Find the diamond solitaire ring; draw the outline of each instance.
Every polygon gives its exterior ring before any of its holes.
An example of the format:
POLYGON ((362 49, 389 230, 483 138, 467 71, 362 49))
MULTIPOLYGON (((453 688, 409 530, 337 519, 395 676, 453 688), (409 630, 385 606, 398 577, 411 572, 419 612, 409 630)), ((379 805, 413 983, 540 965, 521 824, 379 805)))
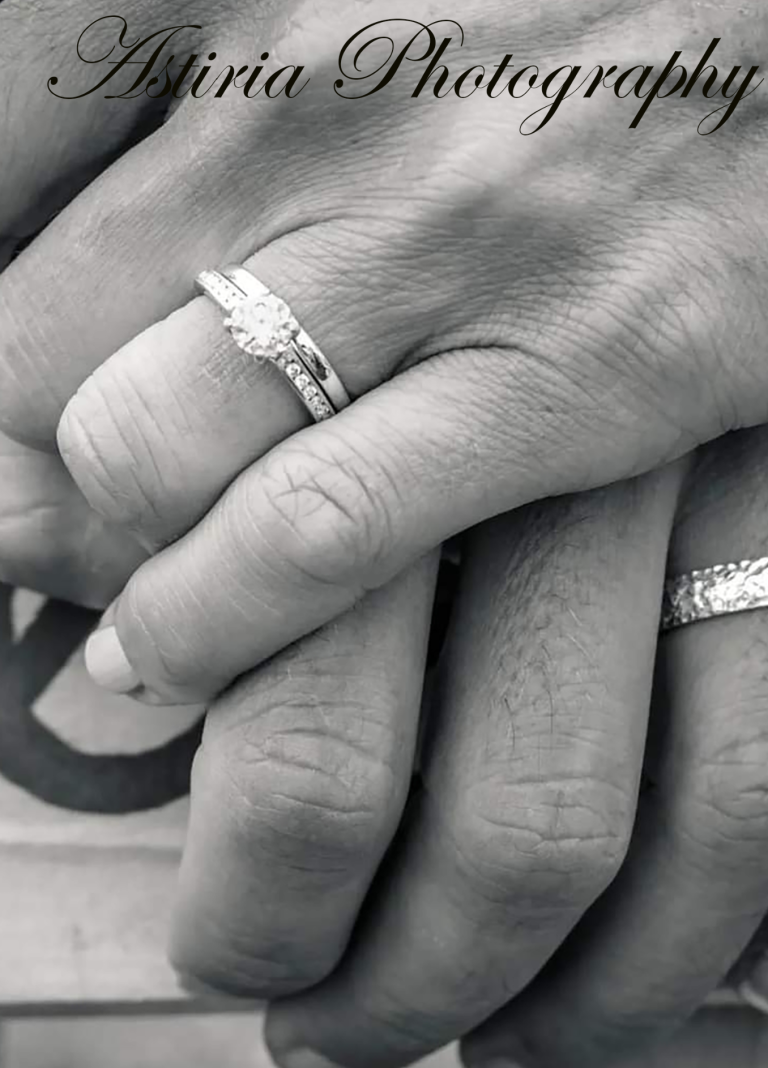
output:
POLYGON ((226 314, 224 324, 239 348, 253 358, 268 360, 283 373, 315 421, 320 422, 336 414, 351 402, 343 384, 329 362, 296 319, 287 303, 273 293, 243 266, 233 266, 218 270, 204 270, 196 279, 197 287, 215 302, 226 314))
POLYGON ((663 601, 661 625, 662 633, 684 625, 719 616, 768 607, 768 557, 720 565, 676 576, 666 583, 663 601))

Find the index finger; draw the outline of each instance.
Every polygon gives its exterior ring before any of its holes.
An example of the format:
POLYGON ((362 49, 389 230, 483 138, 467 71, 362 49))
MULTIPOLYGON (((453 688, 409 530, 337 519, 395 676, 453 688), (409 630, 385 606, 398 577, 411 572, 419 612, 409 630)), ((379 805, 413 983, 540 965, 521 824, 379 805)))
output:
MULTIPOLYGON (((350 607, 368 590, 381 586, 434 546, 485 519, 535 499, 616 481, 634 470, 654 468, 686 450, 691 441, 680 434, 679 421, 660 410, 658 397, 637 397, 637 385, 613 378, 610 398, 597 405, 591 392, 575 388, 564 371, 543 372, 541 362, 518 351, 462 351, 421 364, 362 398, 340 414, 285 441, 240 475, 195 529, 145 564, 132 578, 119 601, 114 626, 95 633, 88 647, 88 665, 96 681, 121 693, 142 685, 166 703, 196 703, 218 692, 237 676, 350 607)), ((718 417, 697 407, 698 426, 690 431, 703 438, 719 432, 718 417)), ((668 407, 684 402, 672 396, 668 407)))
POLYGON ((191 820, 181 875, 172 956, 184 972, 235 991, 273 998, 314 984, 332 969, 344 949, 369 884, 398 824, 410 782, 418 724, 436 559, 433 555, 323 630, 291 648, 242 681, 209 710, 202 746, 193 771, 191 820))

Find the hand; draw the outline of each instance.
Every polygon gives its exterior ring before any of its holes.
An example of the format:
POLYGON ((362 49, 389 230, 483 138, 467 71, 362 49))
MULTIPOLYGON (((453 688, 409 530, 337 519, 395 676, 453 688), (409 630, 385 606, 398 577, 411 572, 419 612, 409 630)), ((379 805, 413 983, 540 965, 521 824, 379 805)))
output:
POLYGON ((463 1034, 465 1062, 473 1068, 514 1061, 528 1068, 601 1068, 664 1038, 719 984, 749 942, 768 907, 768 808, 765 803, 768 688, 764 667, 766 612, 750 613, 685 628, 664 638, 649 732, 647 725, 665 561, 673 572, 765 553, 768 508, 763 473, 768 431, 724 439, 687 464, 599 491, 535 505, 493 521, 466 537, 462 579, 433 706, 422 733, 419 786, 408 801, 435 560, 362 599, 353 610, 243 678, 212 706, 194 773, 192 814, 173 939, 173 958, 182 971, 216 986, 278 1000, 271 1009, 266 1034, 278 1065, 303 1068, 298 1051, 307 1049, 348 1068, 401 1066, 463 1034))
MULTIPOLYGON (((26 587, 59 598, 90 607, 103 608, 118 594, 134 570, 145 560, 147 555, 130 535, 111 526, 92 510, 57 455, 32 450, 0 434, 0 583, 26 587)), ((12 250, 10 241, 0 252, 0 272, 8 264, 12 250)))
MULTIPOLYGON (((57 455, 32 450, 0 433, 0 583, 26 587, 51 596, 93 608, 104 608, 120 592, 130 575, 148 556, 133 538, 104 521, 88 504, 57 455)), ((7 158, 0 174, 0 274, 8 265, 21 236, 60 204, 65 188, 50 187, 51 157, 47 154, 41 166, 39 148, 52 142, 52 121, 43 114, 29 115, 30 101, 39 101, 39 94, 23 93, 16 97, 16 106, 24 99, 24 114, 18 117, 8 101, 4 114, 4 128, 7 135, 23 117, 27 136, 7 158), (18 237, 1 236, 14 232, 18 237)), ((104 131, 102 142, 92 136, 86 145, 82 144, 83 125, 79 137, 62 138, 59 166, 70 187, 76 187, 76 173, 86 151, 94 157, 97 143, 108 153, 115 131, 104 131)), ((22 24, 13 3, 6 3, 2 13, 21 30, 29 21, 28 9, 22 24)), ((6 64, 0 79, 15 73, 6 64)), ((0 40, 0 62, 3 44, 0 40)))
MULTIPOLYGON (((437 336, 439 356, 375 393, 335 421, 274 450, 265 462, 246 470, 251 461, 297 426, 299 413, 290 407, 290 399, 270 388, 264 375, 233 360, 221 337, 219 321, 200 300, 142 336, 78 399, 87 405, 79 411, 71 409, 61 439, 68 441, 70 461, 90 497, 110 517, 129 520, 147 541, 161 545, 185 530, 216 501, 227 483, 242 471, 233 487, 198 530, 153 562, 154 570, 141 573, 118 610, 118 632, 145 682, 181 695, 186 688, 216 689, 236 673, 356 598, 367 584, 383 587, 370 597, 392 597, 385 580, 401 563, 421 552, 444 534, 527 498, 561 489, 577 488, 641 468, 683 452, 689 444, 717 434, 723 426, 764 419, 761 367, 739 352, 740 363, 720 344, 733 321, 729 297, 723 297, 723 309, 710 304, 711 290, 697 319, 680 324, 678 302, 663 307, 663 327, 651 312, 657 284, 668 269, 681 299, 700 298, 692 273, 681 277, 667 265, 685 257, 687 243, 699 242, 734 273, 724 285, 726 294, 738 269, 728 257, 751 250, 760 199, 752 188, 752 179, 743 176, 743 207, 731 188, 728 199, 716 202, 717 187, 693 183, 694 163, 711 169, 713 155, 681 144, 679 127, 666 124, 653 135, 660 156, 634 160, 641 178, 660 164, 680 164, 676 182, 665 183, 663 197, 639 206, 635 202, 635 187, 626 176, 623 185, 611 169, 614 211, 601 213, 602 196, 575 209, 561 198, 573 189, 560 187, 560 195, 538 193, 538 186, 524 180, 536 153, 529 140, 521 161, 516 193, 523 208, 510 212, 506 232, 494 214, 491 238, 481 247, 479 237, 464 236, 461 247, 468 255, 458 266, 455 258, 449 258, 457 277, 449 277, 447 286, 433 274, 422 306, 413 311, 411 291, 420 265, 431 256, 444 262, 447 247, 455 247, 457 235, 447 225, 431 227, 429 218, 409 220, 408 234, 397 230, 397 220, 385 217, 385 189, 395 162, 380 186, 370 178, 378 198, 353 198, 354 183, 345 186, 342 175, 351 174, 356 163, 371 157, 370 143, 350 140, 348 172, 318 143, 286 143, 281 176, 288 175, 288 161, 301 167, 310 160, 314 174, 324 176, 323 197, 302 187, 304 203, 313 202, 314 224, 302 229, 296 221, 297 188, 265 182, 265 160, 278 159, 281 133, 268 121, 269 137, 263 137, 265 151, 259 161, 247 159, 234 188, 263 194, 262 238, 270 226, 286 235, 260 251, 253 268, 289 298, 356 393, 376 384, 410 348, 424 356, 412 337, 449 324, 452 337, 437 336), (646 256, 654 252, 649 274, 639 283, 641 314, 637 318, 616 275, 602 274, 606 247, 618 262, 639 247, 646 256), (351 503, 357 506, 357 483, 341 482, 342 498, 330 491, 340 479, 360 475, 364 506, 379 506, 393 523, 357 523, 355 510, 349 528, 341 529, 348 484, 351 503), (128 480, 134 472, 145 473, 146 463, 136 465, 131 443, 120 457, 119 432, 134 432, 133 448, 142 445, 139 435, 148 433, 149 450, 158 460, 156 491, 128 480), (160 651, 170 677, 164 677, 161 664, 156 680, 128 640, 132 610, 135 622, 147 623, 148 647, 159 637, 160 651), (387 277, 395 297, 400 284, 411 315, 400 315, 396 323, 371 289, 370 299, 354 288, 364 279, 387 277), (341 352, 367 355, 378 340, 381 368, 368 367, 357 378, 341 352), (749 212, 750 201, 757 205, 748 225, 729 218, 728 232, 718 226, 718 210, 749 212), (479 342, 471 339, 488 307, 498 308, 498 324, 479 342), (178 383, 171 406, 167 392, 157 394, 157 367, 178 383), (415 250, 408 242, 425 233, 454 239, 415 250), (104 485, 97 486, 90 466, 94 453, 103 461, 104 485), (452 293, 466 294, 467 322, 457 322, 457 304, 452 293), (292 510, 268 510, 266 530, 260 505, 287 501, 292 510), (476 268, 471 278, 461 277, 465 262, 489 264, 487 274, 476 268), (306 276, 292 293, 290 281, 299 261, 306 276), (208 663, 214 667, 201 681, 189 665, 208 663), (326 526, 316 504, 330 502, 332 521, 326 526), (510 262, 505 233, 516 240, 517 263, 510 262), (553 269, 563 270, 563 284, 557 293, 551 288, 553 269), (342 272, 333 250, 343 245, 346 261, 342 272), (524 240, 534 217, 537 246, 524 240), (376 240, 379 223, 389 255, 381 258, 382 242, 376 240), (167 578, 152 590, 152 581, 164 566, 167 578), (486 377, 489 368, 506 372, 493 383, 486 377), (346 545, 334 540, 349 529, 352 540, 346 545), (358 318, 351 321, 338 311, 349 306, 358 318), (301 492, 285 496, 285 488, 298 485, 301 492), (111 398, 115 420, 102 405, 111 398), (577 371, 582 393, 572 388, 577 371), (507 376, 512 365, 517 376, 513 383, 507 376), (623 344, 622 359, 610 362, 623 344), (370 495, 381 479, 383 492, 370 495), (675 214, 685 208, 684 226, 675 214), (563 414, 554 426, 553 408, 563 414), (192 324, 189 334, 175 328, 192 324), (393 455, 392 441, 398 443, 399 455, 393 455), (508 335, 497 343, 493 332, 508 335), (127 415, 122 420, 118 406, 124 405, 127 415), (227 418, 210 418, 226 409, 227 418), (312 520, 315 539, 305 525, 312 520), (486 260, 471 258, 487 251, 486 260), (595 329, 607 338, 596 341, 595 329), (504 288, 494 291, 500 277, 504 288), (159 342, 165 362, 158 359, 159 342)), ((300 713, 303 700, 306 717, 293 720, 294 731, 287 730, 284 705, 278 714, 258 716, 271 675, 244 678, 209 720, 209 737, 197 766, 196 805, 177 936, 177 958, 202 974, 225 976, 243 988, 283 993, 304 988, 331 971, 343 952, 374 871, 379 866, 403 800, 403 769, 413 745, 413 726, 389 729, 392 714, 374 720, 372 732, 393 736, 394 742, 361 749, 359 716, 335 718, 312 715, 325 710, 314 671, 311 699, 299 692, 300 713), (295 874, 309 854, 323 877, 318 878, 311 898, 295 874), (258 761, 259 776, 246 774, 249 755, 258 761), (339 733, 326 745, 326 722, 339 733), (329 917, 317 906, 318 899, 328 907, 329 917), (330 757, 340 738, 335 765, 330 757), (351 738, 357 759, 345 745, 351 738), (330 783, 321 771, 332 767, 330 783)), ((598 892, 610 881, 625 846, 632 813, 631 796, 628 819, 612 780, 606 792, 618 801, 606 803, 588 795, 603 765, 595 769, 588 761, 595 749, 588 742, 575 754, 584 762, 577 781, 585 781, 588 805, 603 815, 608 811, 593 858, 590 829, 585 836, 580 828, 581 792, 563 797, 556 747, 551 758, 540 744, 543 730, 531 730, 527 762, 513 766, 514 773, 544 775, 544 797, 527 795, 522 811, 535 815, 551 809, 576 823, 579 834, 563 833, 562 825, 554 824, 555 892, 547 897, 526 869, 530 828, 513 825, 520 808, 511 801, 524 780, 513 779, 500 795, 506 811, 493 818, 499 822, 503 847, 522 838, 512 856, 522 858, 521 886, 533 886, 533 893, 501 888, 499 901, 488 901, 489 931, 510 922, 504 898, 527 911, 520 922, 524 943, 519 956, 511 958, 516 974, 507 974, 507 952, 494 954, 487 970, 468 973, 459 954, 451 953, 448 968, 439 942, 430 943, 434 955, 420 951, 418 938, 408 944, 409 922, 418 934, 439 921, 429 890, 440 893, 452 885, 442 874, 453 858, 492 856, 487 867, 499 868, 509 857, 507 847, 500 862, 483 839, 468 841, 461 853, 451 852, 452 836, 440 833, 442 811, 461 820, 469 810, 471 825, 479 791, 451 783, 451 793, 430 785, 422 811, 437 823, 439 832, 429 837, 429 826, 419 828, 418 813, 412 819, 423 839, 436 844, 424 856, 426 890, 412 896, 382 894, 383 906, 395 912, 395 938, 387 945, 383 933, 377 942, 389 955, 361 986, 363 1012, 347 1011, 332 1035, 314 1015, 312 1001, 284 1007, 299 1015, 273 1023, 273 1037, 291 1038, 352 1061, 363 1055, 365 1064, 375 1063, 363 1043, 336 1053, 336 1043, 353 1043, 362 1031, 370 1042, 386 1037, 373 1054, 401 1063, 426 1046, 468 1029, 537 973, 598 892), (424 1008, 410 999, 408 1011, 419 1015, 417 1033, 402 1021, 402 967, 397 966, 399 947, 408 947, 409 985, 420 995, 436 999, 424 1008), (557 858, 563 854, 570 865, 568 849, 574 844, 574 881, 561 887, 557 858), (550 779, 540 770, 542 756, 553 761, 550 779), (452 986, 460 988, 460 999, 449 999, 452 986)), ((160 316, 186 297, 181 290, 200 266, 237 257, 264 243, 254 232, 233 234, 242 229, 243 212, 232 212, 225 200, 203 196, 209 207, 201 243, 184 226, 192 203, 198 203, 206 189, 226 188, 218 173, 232 175, 226 140, 194 174, 185 199, 177 186, 162 195, 139 240, 129 233, 132 220, 130 205, 123 216, 111 216, 121 241, 116 246, 107 240, 91 247, 97 205, 115 204, 107 196, 111 188, 123 197, 140 189, 136 178, 147 146, 130 155, 101 183, 101 190, 74 202, 40 241, 34 243, 2 282, 10 329, 2 336, 18 383, 2 393, 9 429, 26 440, 49 440, 57 417, 73 386, 89 369, 132 337, 159 312, 160 316), (50 302, 36 324, 47 332, 31 344, 22 331, 28 303, 19 299, 37 269, 50 284, 45 291, 50 302), (91 332, 71 294, 88 279, 101 283, 106 318, 91 332), (52 374, 41 373, 61 393, 49 410, 47 427, 44 406, 30 403, 41 392, 27 389, 43 358, 59 357, 52 374), (77 262, 62 244, 58 261, 46 259, 63 238, 83 235, 77 262), (130 287, 132 300, 108 300, 114 282, 122 294, 130 287), (163 242, 150 240, 155 223, 164 220, 163 242), (160 286, 162 269, 172 280, 167 289, 160 286), (51 277, 51 263, 57 263, 57 279, 51 277)), ((603 669, 610 671, 629 647, 647 669, 653 652, 652 626, 623 622, 597 644, 594 660, 608 649, 618 650, 603 669)), ((152 145, 153 152, 164 137, 170 177, 172 162, 183 166, 191 147, 201 142, 196 138, 191 109, 182 108, 152 145)), ((403 671, 400 656, 377 668, 373 675, 385 676, 383 708, 414 707, 413 677, 420 678, 420 670, 403 671)), ((483 911, 489 878, 472 879, 477 862, 468 864, 467 898, 470 903, 446 930, 459 946, 462 940, 477 944, 475 898, 483 911)), ((738 935, 746 931, 764 905, 761 858, 747 864, 750 882, 734 912, 738 935)), ((739 320, 728 343, 740 337, 746 346, 761 321, 757 297, 752 303, 740 285, 732 293, 739 295, 739 320)), ((662 569, 655 554, 659 539, 638 547, 653 557, 643 558, 643 588, 628 590, 639 611, 658 593, 658 583, 648 582, 655 559, 657 577, 662 569)), ((700 972, 710 975, 733 956, 734 928, 725 923, 700 972)), ((672 1020, 700 991, 691 989, 685 974, 678 992, 674 963, 670 997, 657 1017, 672 1020)), ((369 684, 349 688, 341 671, 342 692, 332 690, 328 699, 332 708, 359 706, 361 693, 368 702, 369 684)), ((604 1016, 599 1011, 584 1014, 581 1048, 600 1048, 604 1016)), ((545 1014, 532 1003, 531 1033, 523 1033, 525 1041, 547 1057, 547 1037, 539 1034, 545 1014)), ((613 130, 605 114, 598 112, 598 146, 608 161, 612 135, 617 145, 626 131, 613 130)), ((376 632, 359 614, 371 610, 361 599, 350 628, 374 649, 376 632)), ((457 212, 439 198, 401 197, 413 209, 436 202, 444 217, 456 222, 457 212)), ((760 145, 741 129, 736 152, 745 161, 760 157, 760 145)), ((545 143, 553 174, 568 158, 561 132, 558 141, 545 143)), ((345 966, 355 975, 354 964, 343 966, 323 995, 333 1007, 334 990, 343 989, 345 966)), ((563 964, 565 979, 554 982, 555 1002, 569 1003, 568 967, 563 964)), ((409 637, 409 649, 420 632, 415 608, 401 634, 409 637)), ((499 1020, 496 1042, 509 1049, 509 1021, 499 1020)), ((303 647, 293 647, 298 663, 276 658, 275 665, 288 663, 297 678, 303 647)), ((433 771, 433 782, 457 768, 452 763, 436 760, 439 775, 433 771)), ((375 964, 377 946, 367 949, 362 927, 357 943, 375 964)), ((643 27, 643 48, 650 37, 660 47, 665 36, 643 27)), ((722 879, 706 885, 720 908, 722 879)), ((634 680, 628 695, 620 689, 622 711, 625 705, 634 707, 634 680)), ((445 109, 457 132, 465 126, 455 109, 445 109)), ((567 543, 584 523, 572 523, 566 515, 567 543)), ((420 853, 406 841, 402 857, 420 860, 420 853)), ((489 215, 482 208, 475 214, 476 235, 489 215)), ((569 127, 570 152, 584 133, 569 127)), ((676 775, 661 776, 664 787, 672 795, 676 775)), ((416 146, 424 143, 425 129, 414 122, 416 146)), ((586 984, 584 1002, 595 999, 595 987, 586 984)), ((308 640, 324 642, 338 626, 308 640)), ((621 768, 638 766, 629 757, 616 762, 621 768)), ((742 174, 763 174, 762 161, 742 174)), ((638 948, 631 940, 623 948, 625 958, 638 948)), ((146 187, 135 197, 146 210, 146 187)), ((564 724, 571 758, 571 722, 564 724)), ((503 713, 489 725, 507 727, 503 713)), ((760 253, 755 253, 753 267, 759 279, 760 253)), ((397 879, 408 880, 407 865, 402 865, 397 879)), ((647 944, 660 945, 659 928, 647 944)), ((484 124, 474 124, 473 136, 483 134, 484 124)), ((382 918, 371 926, 391 931, 382 918)), ((630 513, 639 530, 644 516, 630 513)), ((493 1046, 493 1032, 486 1034, 486 1049, 493 1046)), ((751 848, 739 839, 734 852, 751 848)), ((640 1022, 646 1018, 640 990, 640 1022)), ((482 827, 493 824, 481 810, 482 827)), ((353 684, 366 665, 354 668, 353 684)), ((465 689, 454 701, 471 699, 465 689)), ((605 33, 619 33, 610 21, 605 33)), ((664 934, 662 956, 670 950, 664 934)), ((617 744, 628 736, 617 731, 617 744)), ((550 716, 547 714, 548 741, 551 735, 550 716)), ((608 988, 618 995, 621 983, 608 988)), ((418 580, 422 592, 428 576, 418 580)), ((622 25, 622 47, 628 40, 622 25)), ((585 9, 569 6, 579 16, 585 9)), ((615 1004, 605 1014, 612 1020, 615 1004)), ((623 587, 622 611, 628 591, 623 587)), ((594 659, 587 660, 583 678, 594 659)))
POLYGON ((112 527, 91 509, 75 485, 59 457, 25 448, 0 434, 0 582, 32 589, 89 607, 103 608, 118 594, 133 571, 145 560, 147 555, 131 536, 112 527))
MULTIPOLYGON (((450 535, 531 499, 598 485, 654 467, 731 428, 768 419, 768 366, 763 358, 765 257, 761 231, 766 147, 760 93, 744 98, 732 123, 708 138, 695 132, 707 102, 694 95, 650 110, 638 131, 628 132, 627 111, 610 93, 576 101, 533 137, 516 133, 530 100, 413 100, 407 78, 362 101, 341 100, 332 90, 339 43, 366 19, 420 16, 421 8, 349 4, 326 9, 297 5, 289 18, 231 4, 211 7, 201 46, 232 55, 256 31, 281 57, 312 58, 313 89, 295 99, 187 98, 157 133, 137 146, 73 201, 7 271, 0 286, 0 414, 9 435, 50 446, 62 408, 88 373, 99 367, 67 408, 58 435, 67 463, 91 505, 109 521, 129 525, 151 549, 175 543, 137 571, 116 608, 115 626, 92 663, 97 674, 126 689, 140 682, 166 702, 209 698, 237 676, 340 613, 450 535), (338 418, 291 437, 303 418, 283 383, 237 355, 205 298, 188 301, 199 268, 244 259, 293 307, 360 400, 338 418)), ((744 16, 735 1, 716 9, 648 0, 627 10, 586 2, 496 8, 479 0, 462 11, 467 59, 494 57, 505 34, 555 65, 609 55, 617 63, 665 61, 677 46, 698 59, 701 41, 718 35, 728 64, 747 61, 766 31, 765 15, 744 16)), ((0 19, 9 49, 20 42, 3 6, 0 19)))

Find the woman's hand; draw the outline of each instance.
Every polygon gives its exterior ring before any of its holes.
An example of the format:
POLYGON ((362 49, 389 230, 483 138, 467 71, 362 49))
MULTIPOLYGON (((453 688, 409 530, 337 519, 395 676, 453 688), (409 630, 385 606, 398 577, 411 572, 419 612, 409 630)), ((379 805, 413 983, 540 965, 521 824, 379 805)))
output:
MULTIPOLYGON (((151 550, 176 542, 137 572, 117 606, 114 630, 92 659, 95 674, 127 689, 139 680, 162 700, 186 702, 211 697, 244 671, 340 613, 448 536, 528 500, 608 482, 649 469, 728 429, 768 419, 768 365, 764 358, 766 124, 759 91, 747 97, 719 133, 702 138, 696 127, 713 102, 693 93, 652 106, 637 131, 628 131, 628 107, 610 91, 566 101, 549 126, 526 138, 516 132, 532 98, 413 99, 408 76, 364 100, 342 100, 332 88, 340 43, 368 20, 430 17, 428 9, 372 4, 254 13, 232 4, 211 9, 201 46, 235 56, 258 35, 283 62, 311 60, 312 84, 295 99, 187 97, 166 124, 89 186, 11 266, 0 283, 0 413, 11 436, 51 446, 61 411, 78 385, 98 367, 65 412, 58 437, 68 465, 92 506, 109 521, 129 525, 151 550), (222 330, 217 312, 203 297, 186 304, 199 268, 245 259, 295 310, 359 400, 337 418, 285 440, 304 418, 283 382, 241 357, 222 330)), ((502 39, 547 71, 563 63, 665 63, 677 47, 692 66, 715 34, 725 63, 747 67, 765 32, 765 14, 745 14, 735 2, 712 9, 656 0, 620 7, 590 2, 500 5, 477 1, 461 12, 466 40, 461 63, 496 57, 502 39)))
MULTIPOLYGON (((90 607, 103 608, 121 591, 130 576, 147 556, 133 537, 109 524, 90 507, 58 455, 31 449, 12 440, 0 432, 0 583, 27 587, 51 596, 90 607)), ((17 207, 19 224, 23 218, 22 199, 29 193, 28 183, 22 188, 9 186, 7 199, 0 198, 0 213, 11 204, 17 207)), ((0 242, 0 275, 10 262, 17 242, 10 239, 0 242)), ((39 218, 46 198, 41 187, 33 216, 39 218)), ((0 182, 7 178, 5 169, 0 182)))
POLYGON ((31 588, 55 597, 96 608, 104 608, 118 593, 147 555, 131 536, 112 527, 90 508, 58 456, 29 449, 0 434, 0 582, 31 588))

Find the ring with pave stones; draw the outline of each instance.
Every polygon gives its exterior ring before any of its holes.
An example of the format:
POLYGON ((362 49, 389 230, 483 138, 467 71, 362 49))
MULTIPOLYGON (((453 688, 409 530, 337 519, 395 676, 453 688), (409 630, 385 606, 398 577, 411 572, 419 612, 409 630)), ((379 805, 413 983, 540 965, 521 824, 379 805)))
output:
POLYGON ((269 360, 287 379, 314 420, 320 422, 336 414, 350 403, 350 398, 343 384, 329 362, 296 319, 287 303, 273 293, 248 270, 241 266, 230 266, 220 270, 204 270, 196 278, 197 287, 216 303, 226 314, 224 325, 239 348, 253 358, 269 360))
POLYGON ((661 631, 665 632, 689 624, 720 616, 768 607, 768 556, 757 559, 718 565, 702 570, 695 570, 669 579, 665 585, 661 618, 661 631))

